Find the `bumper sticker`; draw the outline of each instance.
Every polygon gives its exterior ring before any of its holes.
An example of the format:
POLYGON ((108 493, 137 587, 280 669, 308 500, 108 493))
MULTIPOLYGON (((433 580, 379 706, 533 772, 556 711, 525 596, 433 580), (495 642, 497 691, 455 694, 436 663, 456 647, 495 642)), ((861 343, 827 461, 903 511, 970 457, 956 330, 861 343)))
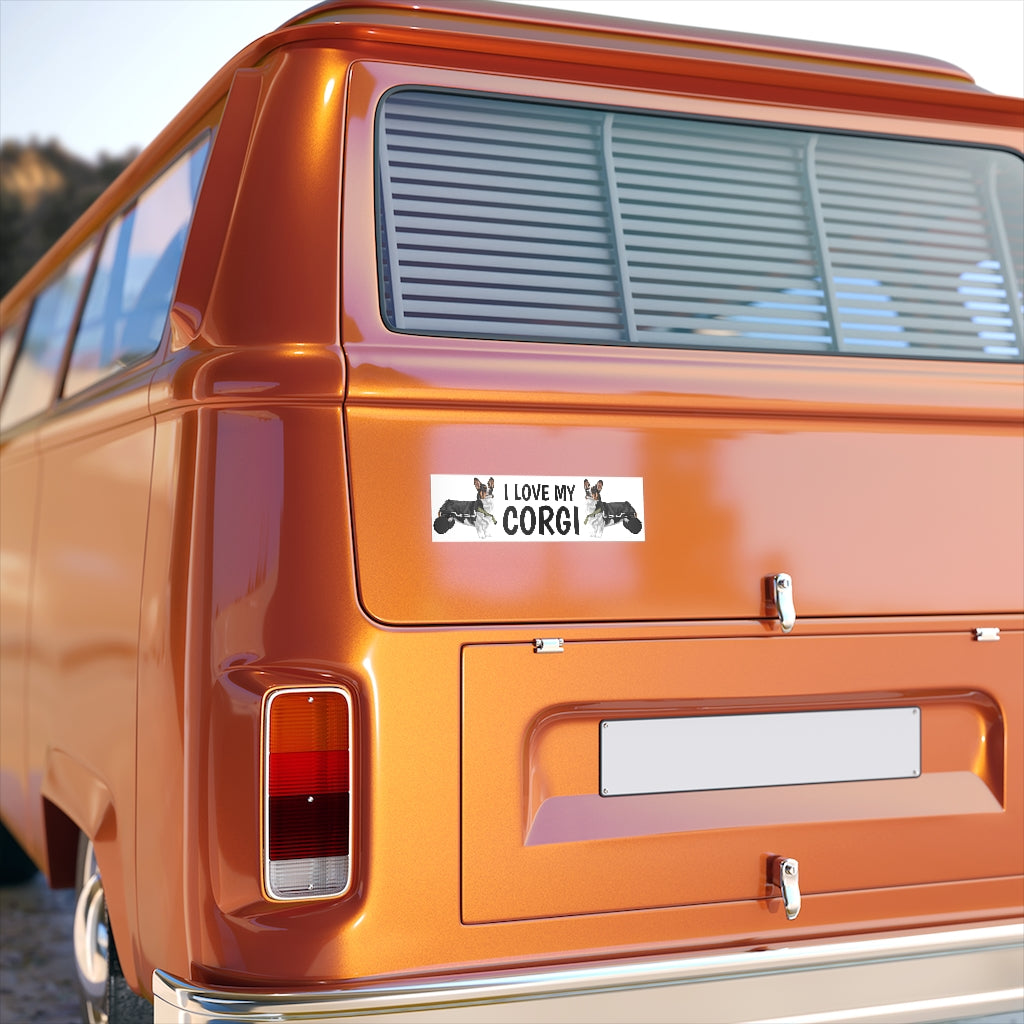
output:
POLYGON ((479 476, 445 474, 431 476, 432 540, 436 542, 644 542, 643 477, 479 476))

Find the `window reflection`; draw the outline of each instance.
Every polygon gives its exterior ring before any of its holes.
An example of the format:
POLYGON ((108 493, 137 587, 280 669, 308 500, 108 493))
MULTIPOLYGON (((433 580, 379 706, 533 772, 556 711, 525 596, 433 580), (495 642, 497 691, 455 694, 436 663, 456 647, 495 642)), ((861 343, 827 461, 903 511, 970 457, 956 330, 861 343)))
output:
POLYGON ((64 389, 65 396, 72 395, 121 368, 152 353, 159 346, 170 307, 208 147, 205 142, 173 165, 141 195, 136 203, 113 222, 106 236, 74 345, 64 389))
POLYGON ((16 361, 0 413, 0 429, 5 429, 45 410, 54 398, 66 342, 95 249, 94 241, 80 251, 39 296, 34 304, 21 350, 16 361))

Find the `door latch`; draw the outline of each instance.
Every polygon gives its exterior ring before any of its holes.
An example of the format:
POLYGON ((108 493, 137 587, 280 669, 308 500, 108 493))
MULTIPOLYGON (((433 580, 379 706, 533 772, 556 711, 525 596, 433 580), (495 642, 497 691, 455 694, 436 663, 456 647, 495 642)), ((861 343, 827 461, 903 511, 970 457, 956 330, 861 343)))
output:
POLYGON ((769 610, 774 612, 780 623, 783 633, 789 633, 794 627, 796 620, 796 615, 793 591, 793 584, 791 576, 785 573, 779 573, 767 578, 767 599, 769 606, 769 610))
POLYGON ((801 908, 801 895, 799 885, 799 866, 796 858, 775 858, 773 865, 773 884, 780 890, 787 919, 792 920, 798 916, 801 908))

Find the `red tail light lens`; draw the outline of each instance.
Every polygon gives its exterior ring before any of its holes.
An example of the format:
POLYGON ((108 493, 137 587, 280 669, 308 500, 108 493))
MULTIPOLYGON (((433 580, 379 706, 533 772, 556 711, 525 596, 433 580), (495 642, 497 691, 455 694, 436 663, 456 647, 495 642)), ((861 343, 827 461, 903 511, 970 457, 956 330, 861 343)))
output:
POLYGON ((341 896, 348 888, 351 875, 351 701, 346 691, 336 688, 278 690, 267 697, 265 707, 264 865, 266 890, 272 898, 288 900, 341 896))

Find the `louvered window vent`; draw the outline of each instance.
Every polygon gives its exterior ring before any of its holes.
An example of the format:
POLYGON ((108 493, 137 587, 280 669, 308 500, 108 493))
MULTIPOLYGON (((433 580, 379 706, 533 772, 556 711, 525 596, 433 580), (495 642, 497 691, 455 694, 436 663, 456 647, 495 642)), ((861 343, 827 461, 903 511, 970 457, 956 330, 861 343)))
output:
POLYGON ((978 360, 1020 360, 1024 349, 1021 304, 1024 161, 1001 150, 705 121, 437 91, 397 90, 383 99, 378 126, 378 203, 383 309, 389 326, 402 333, 503 339, 800 352, 829 352, 978 360))

